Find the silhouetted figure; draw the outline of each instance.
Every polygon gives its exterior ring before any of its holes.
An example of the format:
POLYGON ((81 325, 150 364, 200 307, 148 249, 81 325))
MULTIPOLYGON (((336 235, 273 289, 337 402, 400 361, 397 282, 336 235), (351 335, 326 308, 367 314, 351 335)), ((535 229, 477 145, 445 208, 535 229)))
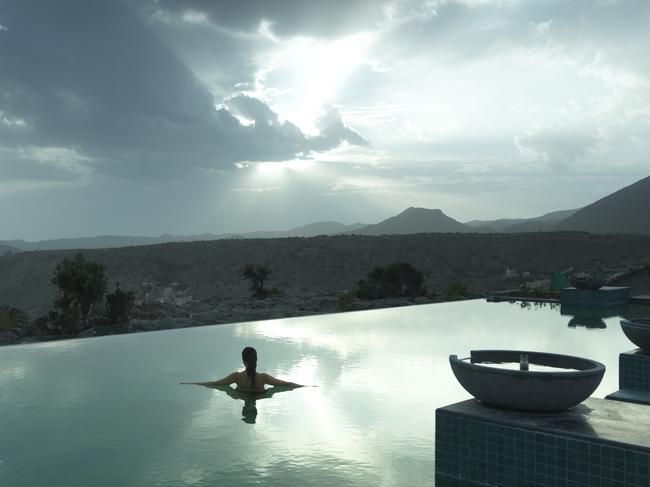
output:
POLYGON ((181 382, 181 384, 190 384, 206 386, 226 392, 231 398, 245 401, 242 411, 242 420, 248 423, 254 423, 257 416, 256 400, 269 398, 276 393, 291 390, 295 388, 304 387, 303 385, 278 379, 266 373, 260 373, 256 372, 257 362, 257 351, 251 347, 245 347, 242 352, 242 359, 245 369, 244 371, 234 372, 222 379, 213 381, 195 382, 181 382), (275 386, 265 390, 265 385, 275 386), (231 387, 231 384, 236 384, 236 389, 231 387))
POLYGON ((222 379, 213 381, 199 382, 183 382, 180 384, 192 384, 208 386, 222 386, 236 384, 238 391, 249 393, 263 393, 265 390, 264 385, 277 386, 288 386, 293 388, 304 387, 303 385, 278 379, 266 373, 257 373, 256 369, 257 365, 257 353, 255 349, 251 347, 245 347, 242 352, 242 360, 245 367, 245 371, 234 372, 222 379))

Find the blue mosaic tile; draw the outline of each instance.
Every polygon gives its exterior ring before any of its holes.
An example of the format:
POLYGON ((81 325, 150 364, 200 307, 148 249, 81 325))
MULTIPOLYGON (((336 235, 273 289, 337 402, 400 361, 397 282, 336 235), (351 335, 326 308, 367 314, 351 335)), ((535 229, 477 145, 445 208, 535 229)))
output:
POLYGON ((630 288, 626 287, 605 287, 595 290, 578 289, 570 287, 561 289, 561 295, 560 299, 562 304, 602 305, 607 306, 625 303, 628 303, 630 296, 630 288))
POLYGON ((650 392, 650 355, 643 354, 639 352, 628 352, 619 355, 619 389, 643 392, 650 392))
POLYGON ((650 451, 632 446, 628 448, 594 440, 584 440, 571 438, 450 414, 439 410, 436 414, 436 473, 439 478, 438 486, 485 485, 507 487, 650 487, 650 451))

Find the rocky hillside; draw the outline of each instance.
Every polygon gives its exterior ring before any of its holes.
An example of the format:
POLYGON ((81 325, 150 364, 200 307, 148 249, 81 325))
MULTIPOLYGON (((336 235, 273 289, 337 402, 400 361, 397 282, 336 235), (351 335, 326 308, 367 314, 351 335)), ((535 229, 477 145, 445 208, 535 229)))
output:
MULTIPOLYGON (((119 282, 122 289, 134 290, 138 300, 181 304, 209 300, 223 300, 249 296, 248 284, 240 275, 240 267, 246 263, 267 264, 273 271, 267 282, 268 288, 280 288, 287 296, 336 294, 349 289, 375 267, 400 261, 408 262, 428 274, 427 285, 430 291, 443 289, 452 281, 462 281, 474 292, 488 292, 504 287, 502 280, 506 267, 530 274, 529 279, 547 277, 550 272, 567 268, 590 269, 596 266, 617 268, 650 264, 650 236, 594 235, 579 233, 552 232, 531 234, 429 234, 381 236, 341 236, 302 238, 202 241, 111 249, 83 250, 84 257, 104 264, 111 283, 119 282)), ((75 251, 26 252, 0 257, 0 304, 26 309, 32 318, 47 312, 56 298, 56 290, 50 282, 54 266, 63 259, 73 255, 75 251)))
POLYGON ((594 233, 621 233, 650 235, 650 176, 649 176, 587 206, 556 225, 555 230, 586 231, 594 233))
POLYGON ((15 253, 20 251, 19 249, 13 246, 6 244, 4 244, 0 243, 0 255, 15 253))

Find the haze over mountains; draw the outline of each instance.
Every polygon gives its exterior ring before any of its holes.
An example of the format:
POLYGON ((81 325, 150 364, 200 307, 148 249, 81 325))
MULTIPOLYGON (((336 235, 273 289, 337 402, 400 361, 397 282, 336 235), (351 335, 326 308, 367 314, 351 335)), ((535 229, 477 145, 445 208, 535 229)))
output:
POLYGON ((551 230, 555 225, 564 219, 575 213, 579 209, 563 210, 549 213, 536 217, 525 219, 513 219, 483 220, 473 220, 465 224, 475 228, 479 231, 488 232, 493 232, 514 233, 544 231, 551 230))
POLYGON ((442 210, 410 207, 399 214, 375 224, 356 223, 348 225, 333 221, 316 222, 284 231, 261 231, 237 234, 163 235, 155 237, 137 236, 104 236, 48 240, 33 242, 26 242, 22 240, 0 241, 0 254, 25 251, 46 250, 112 248, 173 242, 228 239, 305 237, 323 235, 340 235, 344 234, 379 235, 429 233, 519 233, 549 231, 583 231, 598 233, 650 234, 650 176, 580 209, 562 210, 527 219, 474 220, 462 223, 446 215, 442 210))

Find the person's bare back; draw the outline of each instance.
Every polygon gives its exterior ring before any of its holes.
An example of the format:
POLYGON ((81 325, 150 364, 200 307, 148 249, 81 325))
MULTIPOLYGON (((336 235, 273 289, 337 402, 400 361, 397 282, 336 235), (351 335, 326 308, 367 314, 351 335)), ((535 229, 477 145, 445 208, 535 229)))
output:
POLYGON ((263 393, 265 390, 264 385, 274 386, 303 387, 303 385, 278 379, 268 374, 256 372, 257 358, 257 353, 253 347, 246 347, 242 352, 242 359, 246 370, 242 371, 234 372, 224 378, 215 381, 197 382, 183 382, 180 384, 192 384, 208 386, 223 386, 236 384, 238 391, 246 393, 263 393))

